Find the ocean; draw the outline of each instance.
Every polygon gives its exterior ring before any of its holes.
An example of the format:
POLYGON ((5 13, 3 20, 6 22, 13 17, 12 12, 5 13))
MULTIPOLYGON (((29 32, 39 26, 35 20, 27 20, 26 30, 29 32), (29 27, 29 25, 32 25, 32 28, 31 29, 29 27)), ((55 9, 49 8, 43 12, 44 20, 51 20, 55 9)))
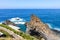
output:
MULTIPOLYGON (((0 9, 0 22, 3 21, 16 17, 19 17, 25 19, 26 21, 30 21, 30 18, 31 14, 34 14, 42 20, 42 22, 43 22, 47 24, 52 28, 55 29, 60 30, 60 9, 0 9)), ((26 28, 22 29, 24 28, 21 29, 26 30, 26 28)), ((22 27, 21 25, 20 27, 22 27)))

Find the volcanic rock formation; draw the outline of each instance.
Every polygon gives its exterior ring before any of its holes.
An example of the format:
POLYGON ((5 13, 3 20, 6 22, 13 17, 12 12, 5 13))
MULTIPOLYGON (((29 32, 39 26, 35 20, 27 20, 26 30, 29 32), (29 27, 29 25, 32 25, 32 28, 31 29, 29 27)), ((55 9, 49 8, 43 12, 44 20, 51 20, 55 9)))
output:
POLYGON ((48 25, 42 22, 39 18, 34 15, 32 15, 31 18, 30 22, 26 22, 26 24, 25 24, 27 27, 27 33, 31 34, 31 30, 34 31, 33 33, 35 35, 36 34, 40 34, 35 36, 37 36, 40 37, 38 36, 42 37, 46 40, 60 40, 60 36, 58 36, 55 32, 50 29, 48 25), (35 32, 35 34, 34 33, 35 32))

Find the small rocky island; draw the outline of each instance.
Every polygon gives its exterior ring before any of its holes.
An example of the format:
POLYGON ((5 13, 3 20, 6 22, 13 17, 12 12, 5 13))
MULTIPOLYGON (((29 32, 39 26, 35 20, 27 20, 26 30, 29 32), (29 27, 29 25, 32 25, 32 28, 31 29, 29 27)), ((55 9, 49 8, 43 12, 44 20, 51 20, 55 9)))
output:
POLYGON ((27 33, 35 37, 40 39, 41 40, 60 40, 60 32, 58 33, 56 32, 59 32, 53 29, 49 28, 49 26, 41 21, 39 18, 34 15, 32 15, 31 18, 30 22, 26 22, 25 24, 27 27, 26 33, 27 33))

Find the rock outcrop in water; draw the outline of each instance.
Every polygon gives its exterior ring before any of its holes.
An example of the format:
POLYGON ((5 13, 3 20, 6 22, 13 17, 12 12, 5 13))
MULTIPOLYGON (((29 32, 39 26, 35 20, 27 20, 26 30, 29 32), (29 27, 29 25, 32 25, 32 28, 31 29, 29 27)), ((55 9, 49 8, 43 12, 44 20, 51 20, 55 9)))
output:
POLYGON ((27 27, 27 33, 31 34, 32 30, 33 31, 36 33, 34 34, 33 32, 33 34, 36 36, 37 36, 41 38, 42 37, 46 40, 60 40, 60 37, 55 33, 57 32, 52 31, 47 24, 43 23, 39 18, 34 15, 32 15, 31 18, 30 22, 28 22, 25 24, 27 27), (39 34, 37 35, 35 35, 35 34, 39 34))
POLYGON ((3 24, 8 25, 12 25, 16 26, 17 25, 9 20, 7 20, 2 23, 3 24))

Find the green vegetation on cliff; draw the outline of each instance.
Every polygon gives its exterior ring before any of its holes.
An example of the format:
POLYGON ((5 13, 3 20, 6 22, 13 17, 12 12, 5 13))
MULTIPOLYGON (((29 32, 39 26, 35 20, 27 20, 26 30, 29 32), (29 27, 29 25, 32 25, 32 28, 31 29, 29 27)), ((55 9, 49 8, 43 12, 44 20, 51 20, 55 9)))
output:
POLYGON ((3 30, 0 30, 0 32, 1 32, 5 35, 7 36, 5 37, 0 38, 0 40, 12 40, 12 39, 11 35, 7 32, 3 30))
POLYGON ((13 29, 7 25, 1 24, 0 25, 0 26, 10 30, 17 34, 18 35, 22 36, 24 39, 31 40, 39 40, 35 38, 21 31, 20 32, 13 29))
POLYGON ((9 33, 5 31, 1 30, 0 31, 1 32, 5 35, 7 36, 5 37, 10 37, 9 33))

